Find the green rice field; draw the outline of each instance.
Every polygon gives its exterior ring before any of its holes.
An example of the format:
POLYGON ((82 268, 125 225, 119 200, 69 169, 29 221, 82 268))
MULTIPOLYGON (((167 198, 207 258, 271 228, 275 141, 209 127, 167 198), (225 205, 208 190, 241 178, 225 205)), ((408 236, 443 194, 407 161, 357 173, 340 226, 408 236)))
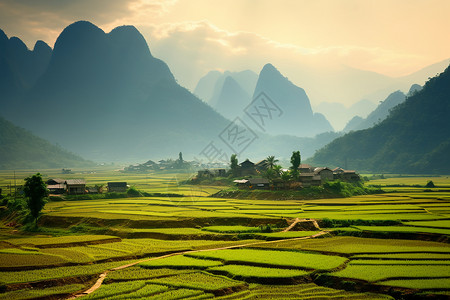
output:
MULTIPOLYGON (((91 195, 80 197, 53 197, 45 206, 37 230, 25 230, 18 214, 8 212, 6 206, 0 206, 0 299, 29 299, 43 297, 64 299, 88 290, 102 273, 106 278, 97 290, 80 298, 95 299, 310 299, 324 298, 377 299, 392 299, 404 293, 429 296, 450 294, 450 179, 446 176, 435 177, 417 176, 371 180, 365 184, 380 186, 384 193, 341 198, 306 199, 292 197, 288 200, 219 198, 213 195, 225 187, 183 184, 194 174, 161 172, 134 174, 100 167, 92 170, 75 170, 74 174, 60 174, 60 170, 39 170, 45 178, 84 178, 89 186, 104 185, 111 181, 123 181, 149 196, 129 197, 125 194, 108 198, 91 195), (297 218, 306 222, 291 230, 283 232, 297 218), (423 186, 432 179, 437 188, 427 189, 423 186), (307 227, 311 220, 316 220, 320 228, 307 227), (364 292, 359 288, 364 283, 364 292)), ((14 173, 0 170, 0 186, 5 197, 14 182, 14 173)), ((38 172, 31 170, 15 172, 16 185, 20 185, 25 177, 38 172)))

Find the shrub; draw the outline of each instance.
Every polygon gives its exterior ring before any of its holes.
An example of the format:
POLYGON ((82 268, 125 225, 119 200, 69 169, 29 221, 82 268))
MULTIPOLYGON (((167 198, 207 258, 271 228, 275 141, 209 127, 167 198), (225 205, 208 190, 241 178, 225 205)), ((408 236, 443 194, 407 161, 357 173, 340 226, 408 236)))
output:
POLYGON ((429 180, 431 181, 428 181, 425 187, 428 188, 435 188, 435 183, 434 185, 433 181, 429 180))
POLYGON ((273 232, 273 230, 271 226, 269 225, 263 225, 259 226, 262 233, 269 233, 273 232))
POLYGON ((138 197, 142 196, 141 192, 140 191, 135 188, 137 187, 130 187, 127 191, 127 195, 130 196, 134 197, 138 197))

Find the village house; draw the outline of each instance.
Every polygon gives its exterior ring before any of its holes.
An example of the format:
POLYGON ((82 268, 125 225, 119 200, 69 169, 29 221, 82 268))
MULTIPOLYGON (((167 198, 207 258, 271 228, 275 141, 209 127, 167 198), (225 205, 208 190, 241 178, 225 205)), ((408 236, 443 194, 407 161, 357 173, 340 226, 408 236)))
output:
POLYGON ((300 164, 299 167, 299 172, 302 173, 310 173, 314 172, 314 170, 315 168, 308 164, 300 164))
POLYGON ((334 180, 339 180, 349 182, 357 182, 361 180, 360 176, 356 172, 355 170, 345 170, 339 167, 332 170, 333 172, 333 176, 334 180))
POLYGON ((321 184, 322 184, 328 181, 333 181, 334 179, 333 171, 327 167, 319 167, 314 169, 314 174, 320 176, 321 184))
POLYGON ((268 179, 262 178, 250 178, 248 179, 235 180, 232 182, 236 183, 239 188, 258 189, 269 189, 270 187, 270 183, 268 179))
POLYGON ((127 182, 107 182, 108 192, 126 192, 128 188, 127 182))
POLYGON ((252 175, 256 174, 256 171, 255 164, 248 159, 246 159, 246 160, 239 164, 240 168, 240 172, 242 176, 248 175, 252 175))
POLYGON ((69 179, 64 182, 66 189, 67 194, 73 195, 80 194, 84 194, 86 191, 86 184, 85 180, 81 179, 69 179))
POLYGON ((58 178, 54 178, 46 181, 47 187, 48 191, 49 189, 50 194, 62 194, 64 193, 66 188, 65 185, 65 180, 63 179, 58 178))
POLYGON ((322 182, 320 175, 317 174, 312 172, 308 172, 310 173, 300 173, 299 176, 299 180, 302 184, 303 187, 318 186, 320 186, 322 182))

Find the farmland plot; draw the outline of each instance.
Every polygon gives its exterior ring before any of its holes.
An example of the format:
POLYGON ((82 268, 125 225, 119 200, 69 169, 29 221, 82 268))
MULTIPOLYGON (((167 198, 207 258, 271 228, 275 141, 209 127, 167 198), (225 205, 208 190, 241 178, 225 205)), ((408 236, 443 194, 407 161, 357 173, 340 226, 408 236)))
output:
MULTIPOLYGON (((88 288, 81 284, 71 284, 72 280, 94 281, 99 274, 109 270, 104 283, 90 298, 127 299, 176 299, 181 297, 206 298, 220 296, 224 299, 257 298, 304 299, 322 298, 389 299, 389 296, 352 292, 300 282, 316 280, 317 271, 324 272, 339 282, 364 280, 380 286, 437 291, 450 291, 449 282, 450 246, 445 242, 450 228, 450 192, 437 191, 424 192, 422 187, 388 187, 398 192, 333 199, 303 200, 228 199, 209 197, 221 187, 180 185, 190 174, 122 174, 100 171, 92 174, 74 174, 73 177, 83 177, 93 184, 104 184, 109 181, 125 181, 145 192, 162 194, 152 197, 130 197, 115 199, 57 201, 47 203, 41 222, 48 235, 24 237, 21 233, 10 234, 11 229, 4 226, 0 238, 0 262, 2 267, 20 267, 24 271, 5 269, 0 271, 0 284, 10 287, 14 284, 24 284, 22 289, 0 293, 0 297, 9 299, 73 293, 88 288), (320 238, 296 240, 290 238, 308 238, 320 231, 302 231, 278 232, 297 218, 308 218, 333 220, 334 228, 328 228, 332 235, 351 234, 376 234, 411 233, 441 235, 440 242, 413 240, 414 235, 406 235, 409 240, 358 237, 325 235, 320 238), (204 251, 154 260, 116 270, 114 268, 168 253, 210 249, 247 244, 248 248, 204 251), (63 286, 30 290, 25 288, 25 283, 47 284, 53 280, 63 286), (271 279, 278 284, 289 278, 298 280, 289 286, 270 286, 271 279), (255 236, 259 239, 289 239, 268 243, 257 240, 238 240, 255 236), (273 227, 275 232, 263 233, 261 229, 273 227), (180 195, 166 197, 169 192, 180 195)), ((396 185, 400 180, 425 183, 427 178, 396 178, 378 184, 396 185)), ((433 178, 435 184, 450 186, 447 178, 433 178)), ((25 172, 18 172, 18 176, 27 177, 25 172)), ((0 171, 0 183, 5 181, 0 171)), ((48 172, 56 177, 57 171, 48 172)))

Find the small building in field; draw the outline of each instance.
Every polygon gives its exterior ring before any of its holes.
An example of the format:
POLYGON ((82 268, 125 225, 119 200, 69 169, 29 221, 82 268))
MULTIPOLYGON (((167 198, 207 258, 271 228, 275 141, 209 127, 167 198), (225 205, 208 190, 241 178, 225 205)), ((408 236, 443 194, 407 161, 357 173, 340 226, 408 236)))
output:
POLYGON ((359 174, 357 174, 355 170, 345 170, 343 174, 342 175, 344 181, 355 182, 360 181, 361 179, 359 174))
POLYGON ((71 179, 65 181, 66 193, 72 195, 80 194, 84 194, 86 191, 86 184, 85 180, 81 179, 71 179))
POLYGON ((345 170, 343 174, 341 175, 341 179, 342 181, 351 182, 356 182, 361 181, 361 179, 360 175, 355 172, 357 171, 351 170, 345 170))
POLYGON ((341 168, 336 168, 334 169, 333 170, 333 175, 335 180, 339 180, 348 182, 352 183, 357 182, 361 180, 360 175, 354 170, 345 170, 341 168))
POLYGON ((269 189, 270 185, 269 180, 265 178, 252 178, 248 179, 248 187, 251 189, 269 189))
POLYGON ((127 184, 127 182, 107 182, 108 192, 126 192, 128 187, 127 184))
POLYGON ((65 191, 66 190, 65 181, 64 179, 56 178, 51 178, 46 181, 47 187, 48 191, 49 189, 50 194, 63 194, 65 191))
POLYGON ((242 179, 238 180, 234 180, 233 182, 235 183, 238 188, 247 188, 248 180, 246 179, 242 179))
POLYGON ((48 185, 64 184, 65 180, 66 179, 56 178, 51 178, 47 180, 46 183, 48 185))
POLYGON ((256 171, 255 164, 248 159, 246 159, 246 160, 239 164, 240 168, 241 175, 243 176, 248 175, 252 175, 256 174, 256 171))
POLYGON ((270 185, 269 180, 264 178, 251 178, 249 179, 234 180, 233 182, 240 188, 257 189, 269 189, 270 185))

